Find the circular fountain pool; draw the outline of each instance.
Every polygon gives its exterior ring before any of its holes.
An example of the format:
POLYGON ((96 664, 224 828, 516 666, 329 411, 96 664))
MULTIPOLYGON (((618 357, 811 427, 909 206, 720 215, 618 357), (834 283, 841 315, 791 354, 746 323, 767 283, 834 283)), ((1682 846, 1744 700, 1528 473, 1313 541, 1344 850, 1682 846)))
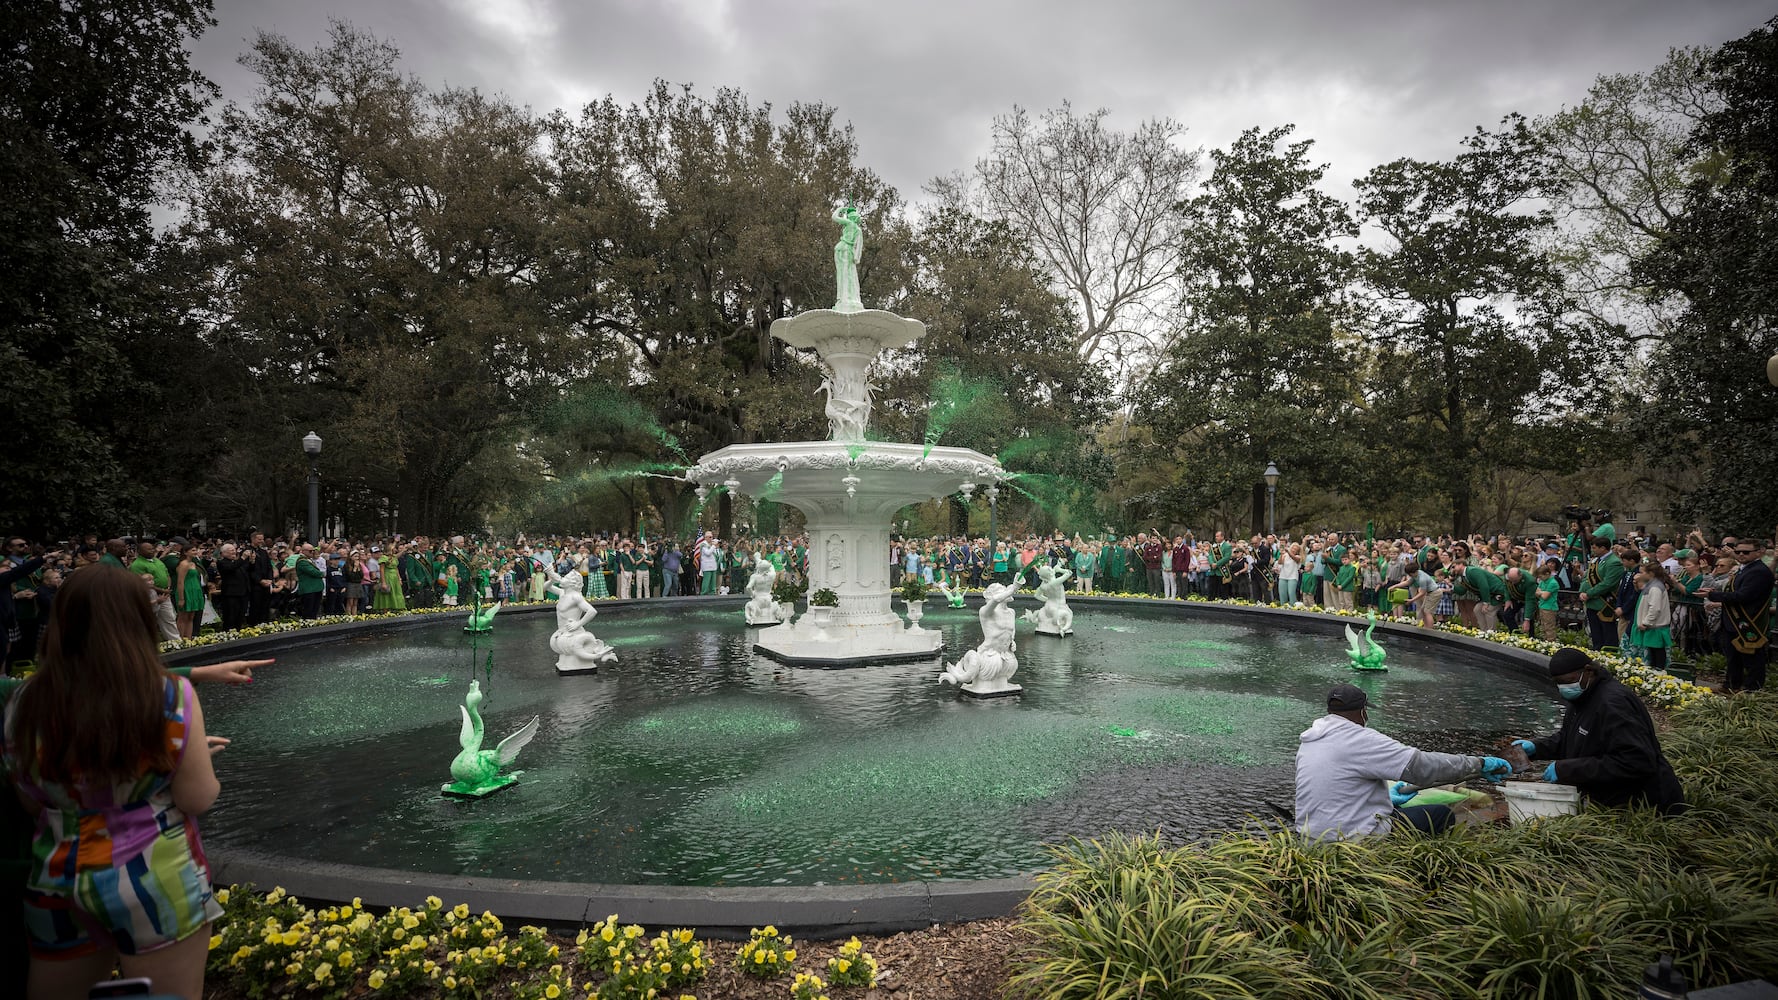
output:
MULTIPOLYGON (((1020 698, 975 702, 936 682, 936 664, 896 664, 844 670, 788 669, 750 651, 753 637, 730 601, 605 609, 592 626, 621 656, 594 676, 558 678, 547 645, 554 614, 504 614, 491 635, 465 635, 458 616, 404 629, 370 629, 328 642, 288 648, 246 688, 203 690, 208 728, 235 741, 217 761, 224 795, 203 824, 211 846, 436 875, 575 882, 702 886, 803 886, 999 878, 1043 867, 1043 843, 1117 830, 1202 835, 1290 805, 1295 737, 1319 713, 1330 685, 1355 679, 1372 693, 1371 725, 1422 748, 1475 752, 1504 736, 1551 729, 1559 711, 1547 685, 1466 651, 1389 638, 1389 672, 1359 676, 1347 669, 1343 639, 1263 623, 1182 620, 1171 607, 1079 606, 1074 636, 1061 639, 1018 633, 1020 698), (541 732, 520 755, 521 783, 481 802, 440 797, 457 744, 462 698, 471 677, 481 680, 488 747, 538 714, 541 732)), ((941 630, 951 658, 979 638, 973 610, 929 608, 923 626, 941 630)))

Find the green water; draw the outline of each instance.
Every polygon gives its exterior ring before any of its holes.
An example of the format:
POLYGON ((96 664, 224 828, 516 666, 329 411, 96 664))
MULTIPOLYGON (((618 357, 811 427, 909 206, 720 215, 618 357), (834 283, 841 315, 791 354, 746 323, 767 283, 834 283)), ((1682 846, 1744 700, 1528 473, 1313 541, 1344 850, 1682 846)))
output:
MULTIPOLYGON (((671 884, 828 884, 1006 876, 1043 865, 1042 843, 1116 828, 1193 835, 1238 825, 1290 799, 1295 736, 1317 716, 1328 686, 1351 679, 1342 637, 1174 620, 1157 609, 1078 608, 1073 637, 1018 636, 1020 697, 976 702, 937 682, 938 664, 896 664, 849 670, 789 669, 753 654, 737 604, 717 608, 603 610, 592 626, 620 655, 595 676, 556 677, 547 642, 554 615, 503 613, 491 635, 467 636, 455 621, 285 651, 246 688, 203 691, 209 729, 235 741, 218 762, 224 795, 204 824, 208 840, 325 860, 449 874, 671 884), (482 802, 447 801, 437 793, 457 748, 462 696, 471 676, 481 679, 488 748, 537 714, 541 732, 519 757, 520 784, 482 802)), ((1541 685, 1475 660, 1393 642, 1387 673, 1357 678, 1376 701, 1371 724, 1408 742, 1438 750, 1479 750, 1500 736, 1552 728, 1558 708, 1541 685)), ((980 638, 973 611, 930 607, 922 625, 942 631, 950 659, 980 638)))

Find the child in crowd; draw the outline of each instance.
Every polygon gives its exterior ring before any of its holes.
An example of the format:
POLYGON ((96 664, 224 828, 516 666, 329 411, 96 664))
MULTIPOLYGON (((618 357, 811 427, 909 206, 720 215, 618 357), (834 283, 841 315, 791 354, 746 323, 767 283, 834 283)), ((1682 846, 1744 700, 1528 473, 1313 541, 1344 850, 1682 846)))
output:
POLYGON ((453 564, 448 566, 445 575, 443 605, 455 608, 459 602, 459 586, 458 567, 453 564))
MULTIPOLYGON (((1557 571, 1562 566, 1558 560, 1545 560, 1535 568, 1535 591, 1536 605, 1535 618, 1538 637, 1546 641, 1557 641, 1557 616, 1560 582, 1557 571)), ((1531 616, 1527 616, 1525 626, 1528 635, 1531 627, 1531 616)))

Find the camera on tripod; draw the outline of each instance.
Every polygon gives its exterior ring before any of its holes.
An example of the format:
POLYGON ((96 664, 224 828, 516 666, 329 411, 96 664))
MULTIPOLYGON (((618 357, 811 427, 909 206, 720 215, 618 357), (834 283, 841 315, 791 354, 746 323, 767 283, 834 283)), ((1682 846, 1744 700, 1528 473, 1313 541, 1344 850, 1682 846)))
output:
POLYGON ((1612 513, 1607 509, 1590 509, 1577 504, 1572 504, 1562 508, 1561 513, 1564 518, 1581 522, 1594 522, 1603 523, 1612 519, 1612 513))

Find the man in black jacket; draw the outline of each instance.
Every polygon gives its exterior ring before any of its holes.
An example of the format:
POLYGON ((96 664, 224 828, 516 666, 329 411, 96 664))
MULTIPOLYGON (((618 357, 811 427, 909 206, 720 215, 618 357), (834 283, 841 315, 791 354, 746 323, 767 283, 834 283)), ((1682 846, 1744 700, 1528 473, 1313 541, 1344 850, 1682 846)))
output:
POLYGON ((1571 703, 1556 734, 1535 740, 1514 740, 1531 760, 1552 760, 1543 773, 1544 780, 1575 786, 1589 801, 1606 806, 1649 804, 1664 813, 1681 812, 1686 807, 1678 779, 1662 753, 1650 715, 1638 696, 1605 672, 1582 650, 1567 646, 1552 655, 1548 670, 1561 695, 1571 703))
MULTIPOLYGON (((6 563, 0 573, 0 664, 5 663, 13 640, 12 634, 18 626, 18 616, 13 595, 13 583, 22 580, 27 580, 45 564, 42 546, 27 545, 22 547, 30 556, 16 565, 6 563)), ((25 553, 19 552, 21 559, 25 553)), ((15 540, 22 542, 22 537, 15 540)))
POLYGON ((266 545, 264 532, 252 531, 250 544, 241 557, 248 562, 249 600, 248 625, 259 625, 269 622, 271 617, 271 587, 278 577, 266 545))
POLYGON ((1770 605, 1774 584, 1774 573, 1761 557, 1764 546, 1763 540, 1749 538, 1737 541, 1733 549, 1739 563, 1724 590, 1701 590, 1698 595, 1704 598, 1706 610, 1721 607, 1721 627, 1727 642, 1724 648, 1727 660, 1725 686, 1727 692, 1758 691, 1764 688, 1770 654, 1770 605))
POLYGON ((244 558, 234 543, 226 543, 221 547, 217 567, 219 592, 218 609, 224 630, 232 631, 241 628, 246 623, 252 575, 251 550, 244 558))

